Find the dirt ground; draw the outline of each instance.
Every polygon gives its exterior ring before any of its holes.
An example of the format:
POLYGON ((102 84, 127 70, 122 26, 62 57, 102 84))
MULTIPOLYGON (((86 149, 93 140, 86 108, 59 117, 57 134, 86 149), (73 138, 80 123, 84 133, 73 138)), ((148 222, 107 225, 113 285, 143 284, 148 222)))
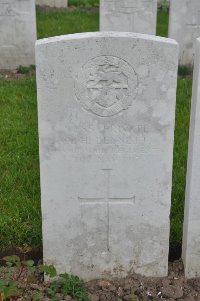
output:
POLYGON ((124 279, 117 279, 111 282, 104 280, 92 281, 86 284, 87 291, 89 292, 91 301, 119 301, 154 300, 169 300, 171 301, 176 300, 183 301, 181 300, 192 301, 200 301, 200 278, 190 280, 186 280, 184 276, 183 265, 181 261, 175 261, 172 263, 170 263, 169 270, 169 276, 165 278, 150 278, 142 277, 137 275, 133 275, 124 279))
MULTIPOLYGON (((114 279, 111 281, 104 279, 95 280, 85 283, 85 287, 90 301, 124 301, 161 300, 176 301, 174 300, 184 301, 200 301, 200 278, 188 280, 186 280, 184 276, 183 265, 181 261, 175 261, 169 265, 169 276, 164 278, 149 278, 140 276, 135 274, 123 279, 114 279)), ((52 299, 48 297, 47 291, 49 283, 41 281, 41 276, 35 281, 34 281, 28 285, 27 292, 25 300, 31 301, 30 295, 34 292, 42 292, 44 297, 40 301, 49 301, 52 299)), ((61 294, 58 294, 61 301, 77 301, 70 296, 65 296, 61 294)), ((0 279, 7 269, 3 266, 0 270, 0 279)), ((19 281, 19 288, 22 288, 24 284, 19 281)))
POLYGON ((3 80, 11 81, 12 80, 23 79, 29 75, 35 75, 35 70, 33 69, 31 70, 27 69, 27 73, 26 71, 24 74, 19 71, 21 70, 6 70, 0 69, 0 79, 3 80))

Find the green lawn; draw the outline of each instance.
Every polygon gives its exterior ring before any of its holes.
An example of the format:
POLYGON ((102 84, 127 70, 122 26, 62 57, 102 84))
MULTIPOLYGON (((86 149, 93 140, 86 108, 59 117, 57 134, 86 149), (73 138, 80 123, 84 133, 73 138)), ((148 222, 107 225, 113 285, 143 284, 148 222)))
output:
POLYGON ((187 163, 187 153, 188 143, 190 111, 190 106, 192 87, 192 79, 185 79, 183 78, 178 80, 177 98, 176 115, 175 139, 174 154, 173 182, 172 197, 171 223, 171 243, 176 244, 181 242, 182 237, 183 217, 184 212, 185 190, 185 179, 187 163))
MULTIPOLYGON (((0 249, 1 250, 11 247, 21 246, 24 242, 35 247, 41 247, 41 226, 40 203, 39 170, 38 147, 37 116, 36 93, 36 86, 35 77, 27 75, 25 79, 7 81, 0 80, 0 139, 1 143, 0 152, 0 249)), ((189 118, 189 114, 192 82, 191 78, 179 78, 178 82, 176 122, 174 160, 173 183, 173 191, 172 195, 173 201, 171 217, 171 244, 177 244, 181 242, 182 230, 186 165, 189 118)), ((99 2, 94 0, 71 0, 70 4, 76 5, 81 2, 86 4, 86 8, 74 8, 69 11, 61 10, 37 10, 38 34, 38 38, 77 32, 92 31, 98 31, 98 9, 88 5, 99 2)), ((158 17, 158 24, 157 31, 158 35, 166 36, 168 16, 167 12, 159 12, 158 17)))
POLYGON ((24 80, 6 81, 0 81, 0 129, 1 127, 0 136, 1 145, 0 150, 0 214, 0 249, 7 248, 11 246, 19 246, 26 242, 32 245, 41 246, 40 196, 39 177, 38 150, 37 116, 36 97, 36 84, 34 78, 28 78, 24 80))
POLYGON ((50 11, 46 11, 38 9, 37 12, 37 19, 38 39, 44 38, 52 36, 67 34, 82 32, 93 31, 98 31, 99 25, 98 10, 94 9, 82 10, 78 8, 66 13, 66 10, 57 10, 54 12, 50 11))

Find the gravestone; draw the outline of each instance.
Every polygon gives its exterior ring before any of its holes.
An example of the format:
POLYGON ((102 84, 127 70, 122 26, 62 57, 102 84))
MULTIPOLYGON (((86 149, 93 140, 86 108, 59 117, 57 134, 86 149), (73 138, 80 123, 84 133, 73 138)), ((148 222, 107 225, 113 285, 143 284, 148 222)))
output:
POLYGON ((167 8, 167 6, 168 8, 170 4, 170 0, 158 0, 158 6, 159 8, 163 6, 167 8))
POLYGON ((179 44, 180 49, 179 60, 179 65, 185 65, 192 66, 194 58, 194 47, 195 39, 200 36, 200 0, 170 0, 170 7, 169 30, 169 37, 176 40, 179 44))
POLYGON ((157 6, 157 0, 100 0, 100 31, 116 31, 133 32, 156 35, 157 6))
POLYGON ((68 0, 36 0, 36 5, 45 6, 53 7, 62 8, 67 8, 68 4, 68 0))
POLYGON ((187 176, 186 194, 185 215, 184 225, 183 246, 183 259, 185 267, 185 274, 187 278, 200 277, 200 204, 199 200, 200 192, 200 162, 199 158, 200 148, 200 138, 199 140, 200 132, 200 39, 198 39, 196 43, 196 54, 194 66, 193 85, 193 91, 191 113, 191 119, 189 145, 188 161, 187 176))
POLYGON ((35 63, 35 52, 36 30, 35 0, 0 0, 0 69, 13 69, 19 66, 19 65, 28 66, 35 63))
POLYGON ((171 191, 174 123, 178 58, 178 48, 176 42, 162 38, 130 33, 101 32, 103 33, 85 33, 45 39, 37 42, 36 49, 39 120, 41 180, 43 225, 44 261, 48 264, 54 264, 59 272, 73 273, 87 280, 100 277, 124 276, 132 271, 148 276, 167 276, 169 239, 169 218, 171 199, 171 191))

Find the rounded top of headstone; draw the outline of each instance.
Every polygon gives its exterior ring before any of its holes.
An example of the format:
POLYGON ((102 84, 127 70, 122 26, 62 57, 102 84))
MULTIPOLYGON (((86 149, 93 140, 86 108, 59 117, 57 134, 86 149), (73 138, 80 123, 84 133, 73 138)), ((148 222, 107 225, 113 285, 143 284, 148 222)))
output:
POLYGON ((177 47, 178 43, 175 40, 167 38, 151 35, 137 33, 127 32, 106 31, 103 31, 99 32, 92 32, 80 33, 65 35, 57 36, 43 39, 37 40, 36 45, 37 46, 45 44, 56 43, 66 41, 70 41, 82 39, 101 38, 126 38, 133 39, 144 40, 169 44, 176 45, 177 47))

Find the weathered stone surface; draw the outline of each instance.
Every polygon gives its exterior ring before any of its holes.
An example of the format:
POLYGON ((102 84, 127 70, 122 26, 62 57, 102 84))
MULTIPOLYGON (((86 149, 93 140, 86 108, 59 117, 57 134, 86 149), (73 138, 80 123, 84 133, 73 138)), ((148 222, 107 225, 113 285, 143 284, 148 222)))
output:
POLYGON ((199 157, 200 151, 200 85, 200 39, 198 39, 196 43, 196 55, 194 67, 193 86, 192 106, 191 111, 191 119, 189 145, 188 161, 187 178, 186 193, 185 216, 184 225, 183 248, 183 257, 185 268, 185 274, 187 278, 200 277, 200 200, 199 202, 200 194, 200 161, 199 157))
POLYGON ((35 63, 35 52, 36 30, 35 2, 34 0, 0 0, 0 69, 14 69, 20 65, 27 66, 35 63))
POLYGON ((158 3, 158 7, 165 6, 165 7, 169 7, 170 3, 170 0, 158 0, 157 3, 158 3))
POLYGON ((105 33, 88 33, 57 37, 38 41, 36 46, 39 119, 41 178, 42 200, 44 260, 47 264, 53 263, 60 272, 74 273, 87 280, 100 277, 125 276, 131 271, 149 276, 163 276, 167 274, 168 264, 169 230, 169 219, 171 196, 174 121, 178 56, 178 47, 176 42, 168 39, 130 33, 103 32, 105 33))
POLYGON ((62 8, 66 8, 68 5, 68 0, 36 0, 36 5, 46 6, 53 7, 62 8))
POLYGON ((200 0, 170 0, 170 7, 169 30, 169 37, 176 40, 179 44, 180 52, 179 57, 179 61, 180 65, 193 65, 194 55, 194 47, 195 39, 200 36, 200 0))
POLYGON ((100 31, 115 31, 134 32, 146 34, 152 34, 152 35, 156 34, 157 5, 157 0, 100 0, 100 31))

